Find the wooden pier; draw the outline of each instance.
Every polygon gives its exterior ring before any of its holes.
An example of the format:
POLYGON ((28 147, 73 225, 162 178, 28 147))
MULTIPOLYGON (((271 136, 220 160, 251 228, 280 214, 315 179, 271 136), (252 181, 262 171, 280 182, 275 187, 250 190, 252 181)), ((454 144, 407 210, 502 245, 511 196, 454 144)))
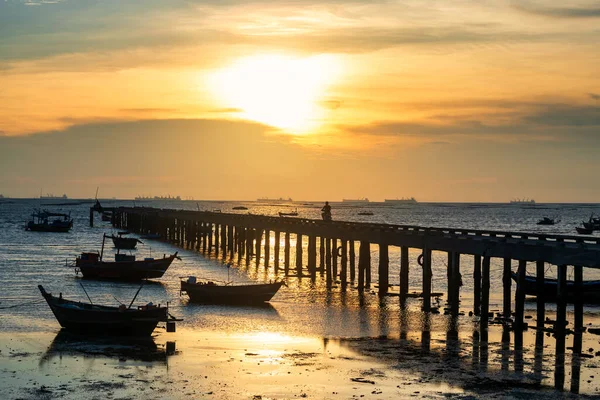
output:
MULTIPOLYGON (((420 249, 418 274, 422 274, 422 310, 431 311, 432 283, 432 251, 448 253, 447 273, 449 314, 455 315, 459 313, 461 281, 467 273, 473 277, 473 314, 489 317, 490 259, 495 258, 503 260, 503 318, 517 331, 527 328, 524 319, 524 290, 526 262, 536 262, 538 290, 542 287, 546 264, 557 265, 557 321, 553 330, 564 353, 564 338, 566 334, 566 280, 568 268, 574 268, 575 286, 581 288, 584 268, 600 268, 600 238, 526 233, 426 227, 337 221, 330 222, 300 218, 132 207, 112 208, 112 226, 140 234, 158 234, 164 240, 182 247, 229 260, 249 263, 253 256, 258 264, 264 251, 264 267, 270 267, 271 257, 275 271, 280 270, 280 252, 283 245, 283 267, 285 274, 316 280, 317 273, 325 275, 327 287, 331 287, 336 280, 340 279, 340 290, 346 291, 353 282, 359 293, 371 288, 371 252, 374 245, 379 252, 378 275, 379 279, 377 290, 380 295, 386 295, 390 284, 389 267, 389 248, 394 245, 400 248, 400 274, 394 280, 399 283, 400 304, 404 304, 409 294, 409 249, 420 249), (511 267, 514 260, 518 262, 514 317, 511 308, 511 267), (291 271, 291 237, 295 238, 295 271, 291 271), (472 265, 461 264, 461 254, 474 256, 472 265), (272 234, 275 243, 271 249, 272 234)), ((583 299, 578 295, 575 300, 575 335, 583 332, 583 299)), ((543 296, 537 296, 537 329, 544 330, 545 305, 543 296)), ((480 317, 480 328, 484 336, 490 321, 488 317, 480 317)), ((98 209, 90 208, 90 224, 93 225, 93 213, 98 209)))

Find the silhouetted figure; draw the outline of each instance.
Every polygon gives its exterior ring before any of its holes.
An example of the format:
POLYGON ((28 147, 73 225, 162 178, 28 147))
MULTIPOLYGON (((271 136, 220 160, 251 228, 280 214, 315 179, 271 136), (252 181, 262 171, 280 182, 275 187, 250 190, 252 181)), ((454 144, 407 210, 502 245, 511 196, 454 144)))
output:
POLYGON ((330 221, 332 220, 331 211, 331 207, 328 202, 327 200, 324 206, 321 211, 322 211, 322 219, 325 221, 330 221))

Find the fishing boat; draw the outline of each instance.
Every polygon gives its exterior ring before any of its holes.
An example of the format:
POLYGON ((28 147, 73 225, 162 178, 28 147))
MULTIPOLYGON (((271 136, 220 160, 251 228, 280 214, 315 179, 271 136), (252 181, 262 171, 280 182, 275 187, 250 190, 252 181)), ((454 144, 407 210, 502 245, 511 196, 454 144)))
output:
POLYGON ((46 210, 34 212, 32 215, 32 220, 28 222, 25 229, 30 231, 45 232, 67 232, 73 227, 73 220, 70 216, 70 214, 56 213, 50 212, 46 210), (54 217, 57 219, 49 220, 54 217))
MULTIPOLYGON (((583 281, 582 286, 582 298, 585 303, 600 303, 600 280, 593 280, 591 281, 583 281)), ((545 301, 556 301, 557 297, 557 280, 545 278, 543 288, 545 301)), ((537 278, 532 276, 525 276, 525 295, 536 296, 537 294, 537 278)), ((575 292, 575 282, 568 280, 566 290, 568 302, 574 302, 575 292)), ((517 273, 511 273, 512 279, 516 282, 518 282, 518 278, 517 273)))
POLYGON ((99 305, 81 302, 63 299, 61 292, 58 298, 45 290, 41 284, 37 286, 61 326, 67 330, 75 333, 89 335, 138 336, 150 336, 159 322, 173 323, 178 320, 171 316, 168 311, 168 307, 157 306, 150 303, 143 306, 131 307, 135 298, 128 307, 122 304, 118 307, 99 305))
POLYGON ((234 210, 248 210, 248 208, 244 206, 236 206, 231 208, 234 210))
POLYGON ((112 235, 107 237, 111 238, 115 247, 118 249, 132 250, 136 248, 137 243, 144 243, 136 238, 132 238, 124 237, 122 236, 128 234, 128 232, 118 232, 118 236, 112 235))
POLYGON ((374 215, 373 212, 367 211, 361 211, 363 212, 358 212, 357 215, 364 216, 370 216, 374 215))
POLYGON ((297 216, 299 215, 296 207, 295 211, 291 212, 280 212, 278 213, 280 217, 291 216, 297 216))
POLYGON ((185 280, 181 280, 181 285, 180 294, 185 292, 189 296, 190 301, 207 304, 237 304, 246 305, 259 304, 270 301, 284 283, 283 281, 260 284, 233 284, 230 282, 223 284, 218 284, 212 281, 197 281, 196 277, 189 277, 185 280))
POLYGON ((76 273, 81 272, 84 278, 114 280, 136 281, 137 280, 158 278, 162 277, 175 258, 180 259, 176 253, 169 256, 163 255, 163 258, 145 258, 142 260, 136 260, 135 255, 121 254, 118 250, 115 256, 115 261, 104 261, 103 256, 104 246, 107 235, 105 234, 103 238, 101 253, 88 252, 84 252, 75 259, 75 269, 76 273))
POLYGON ((560 220, 556 220, 552 218, 546 217, 541 218, 543 219, 538 220, 537 225, 555 225, 555 224, 560 222, 560 220))

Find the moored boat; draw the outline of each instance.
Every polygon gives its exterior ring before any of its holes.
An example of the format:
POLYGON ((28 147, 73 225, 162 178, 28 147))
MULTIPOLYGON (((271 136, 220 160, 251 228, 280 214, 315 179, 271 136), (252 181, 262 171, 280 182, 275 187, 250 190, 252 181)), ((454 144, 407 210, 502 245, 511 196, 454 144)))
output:
POLYGON ((169 256, 163 255, 163 258, 156 259, 152 258, 145 258, 142 260, 136 260, 134 255, 122 254, 118 252, 115 255, 115 261, 103 261, 104 244, 106 236, 105 234, 103 238, 102 251, 99 253, 85 252, 76 258, 75 265, 76 273, 81 272, 84 278, 114 280, 134 281, 138 280, 159 278, 162 277, 175 258, 179 258, 176 253, 169 256))
POLYGON ((111 238, 115 247, 118 249, 132 250, 136 248, 137 243, 144 243, 136 238, 132 238, 124 237, 122 236, 128 233, 122 232, 118 232, 118 236, 112 235, 107 237, 111 238))
POLYGON ((280 217, 291 216, 298 216, 297 208, 296 207, 295 211, 291 212, 280 212, 278 213, 280 217))
POLYGON ((118 307, 106 306, 63 299, 61 294, 57 297, 45 291, 42 285, 38 285, 39 289, 61 326, 69 331, 80 334, 91 335, 138 336, 149 336, 160 322, 172 322, 176 320, 168 314, 168 307, 155 306, 151 303, 133 308, 122 305, 118 307))
POLYGON ((582 227, 577 227, 575 228, 578 234, 591 234, 593 233, 593 229, 592 228, 582 227))
POLYGON ((556 220, 552 218, 546 217, 541 218, 543 219, 538 220, 537 225, 555 225, 555 224, 560 222, 560 220, 556 220))
POLYGON ((45 232, 67 232, 73 227, 73 220, 69 214, 57 213, 50 212, 46 210, 35 212, 32 215, 32 220, 28 222, 25 229, 30 231, 45 232), (50 220, 53 216, 58 218, 50 220))
MULTIPOLYGON (((583 281, 582 286, 582 296, 584 303, 600 303, 600 280, 592 280, 590 281, 583 281)), ((552 302, 556 301, 557 297, 557 280, 545 278, 543 287, 544 300, 552 302)), ((525 281, 525 295, 537 296, 537 278, 532 276, 526 276, 525 281)), ((568 302, 574 302, 575 292, 575 281, 567 281, 566 290, 568 302)), ((518 282, 517 273, 511 273, 512 279, 516 282, 518 282)))
POLYGON ((185 280, 181 280, 181 286, 180 293, 186 292, 191 300, 189 301, 207 304, 225 304, 254 305, 268 302, 277 292, 284 283, 283 281, 274 282, 262 284, 238 284, 234 285, 229 283, 220 285, 212 281, 197 281, 195 277, 190 277, 185 280))

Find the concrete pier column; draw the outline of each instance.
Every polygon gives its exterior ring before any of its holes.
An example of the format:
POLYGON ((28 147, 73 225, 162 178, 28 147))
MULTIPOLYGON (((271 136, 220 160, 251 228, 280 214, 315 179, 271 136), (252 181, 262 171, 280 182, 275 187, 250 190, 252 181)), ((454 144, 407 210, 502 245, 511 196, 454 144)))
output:
POLYGON ((401 247, 400 268, 400 280, 399 284, 400 304, 405 304, 409 288, 409 248, 405 246, 401 247))
POLYGON ((274 264, 275 272, 277 272, 279 268, 280 245, 280 231, 276 230, 274 233, 274 264))
POLYGON ((481 273, 482 275, 481 266, 481 256, 477 255, 474 255, 474 267, 473 276, 474 282, 473 297, 474 295, 473 311, 474 315, 479 316, 481 307, 481 273))
POLYGON ((264 252, 265 256, 264 257, 264 264, 266 268, 269 267, 270 261, 270 249, 271 251, 270 242, 270 230, 266 229, 265 231, 264 252))
POLYGON ((379 263, 378 268, 379 282, 379 288, 378 292, 380 295, 384 295, 388 292, 389 282, 389 247, 387 243, 379 243, 379 263))
POLYGON ((341 271, 340 273, 341 287, 342 292, 346 292, 347 288, 348 279, 347 274, 347 251, 348 253, 347 245, 348 241, 342 238, 341 243, 341 247, 342 251, 341 258, 341 263, 340 267, 341 271))
POLYGON ((426 247, 425 247, 423 251, 423 289, 422 293, 423 297, 422 310, 428 312, 431 310, 431 302, 432 280, 432 251, 426 247))
POLYGON ((289 271, 290 263, 290 232, 285 232, 284 253, 284 262, 285 274, 287 275, 289 271))
POLYGON ((355 242, 354 240, 350 240, 348 245, 349 249, 349 261, 350 277, 350 281, 353 283, 355 280, 356 272, 355 251, 355 242))
POLYGON ((509 258, 505 258, 503 266, 503 275, 502 279, 503 285, 503 314, 504 318, 509 319, 511 316, 511 272, 512 272, 511 268, 512 260, 509 258))
POLYGON ((525 292, 526 265, 526 261, 522 260, 519 260, 517 276, 518 276, 517 286, 515 296, 515 321, 514 326, 516 330, 522 330, 524 327, 524 314, 525 292))
POLYGON ((296 268, 298 276, 298 277, 302 277, 303 261, 303 239, 302 234, 297 234, 296 237, 296 268))

